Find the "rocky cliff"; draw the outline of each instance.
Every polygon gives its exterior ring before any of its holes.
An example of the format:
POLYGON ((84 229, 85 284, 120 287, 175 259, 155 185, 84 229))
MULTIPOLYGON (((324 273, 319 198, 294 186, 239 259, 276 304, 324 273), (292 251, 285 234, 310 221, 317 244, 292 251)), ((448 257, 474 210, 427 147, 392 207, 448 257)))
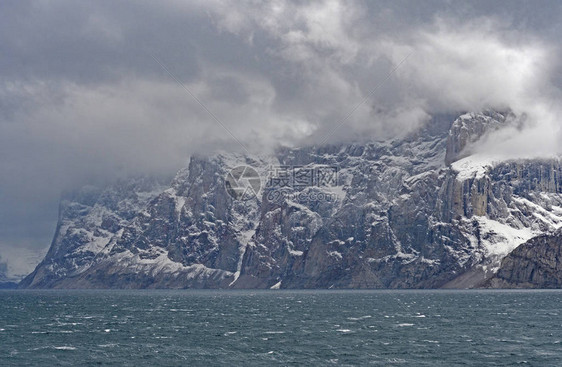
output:
POLYGON ((559 160, 496 161, 471 151, 473 144, 494 131, 519 121, 512 113, 486 112, 465 114, 454 120, 446 117, 435 118, 417 133, 392 141, 280 150, 271 156, 220 154, 210 157, 192 157, 188 167, 181 170, 166 188, 154 180, 136 179, 100 188, 86 188, 62 200, 57 231, 50 250, 43 262, 21 283, 21 287, 178 288, 408 288, 473 287, 494 276, 505 256, 530 238, 554 231, 562 225, 562 170, 559 160), (257 195, 240 198, 233 194, 233 184, 244 191, 256 189, 244 179, 244 170, 229 176, 234 167, 250 167, 262 180, 257 195))
POLYGON ((562 288, 562 231, 551 235, 540 235, 519 246, 503 259, 501 266, 497 273, 490 279, 485 282, 482 286, 494 288, 562 288))

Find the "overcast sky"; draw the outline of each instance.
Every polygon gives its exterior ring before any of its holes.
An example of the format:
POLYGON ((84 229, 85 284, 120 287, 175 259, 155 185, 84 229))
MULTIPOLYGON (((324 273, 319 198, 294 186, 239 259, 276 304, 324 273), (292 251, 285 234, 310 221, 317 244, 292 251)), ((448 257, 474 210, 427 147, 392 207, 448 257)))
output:
POLYGON ((432 114, 508 107, 530 117, 524 131, 513 131, 483 148, 513 155, 545 155, 559 152, 560 35, 562 31, 562 1, 485 1, 468 3, 464 1, 318 1, 271 1, 267 2, 217 1, 71 1, 1 1, 0 9, 0 255, 16 264, 18 256, 43 250, 50 244, 57 218, 57 206, 61 191, 88 183, 136 173, 170 173, 183 166, 191 153, 210 153, 217 149, 242 150, 240 143, 251 151, 268 151, 280 144, 291 145, 394 137, 420 127, 432 114), (220 124, 186 92, 187 88, 216 116, 220 124), (344 128, 336 128, 350 112, 354 111, 344 128), (219 125, 223 123, 234 137, 219 125))

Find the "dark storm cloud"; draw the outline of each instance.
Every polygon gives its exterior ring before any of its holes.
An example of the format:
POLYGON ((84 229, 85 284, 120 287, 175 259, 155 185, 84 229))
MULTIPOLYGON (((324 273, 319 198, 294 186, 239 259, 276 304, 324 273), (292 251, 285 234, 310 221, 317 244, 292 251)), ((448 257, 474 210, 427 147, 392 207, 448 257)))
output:
POLYGON ((512 131, 480 149, 511 155, 553 154, 556 148, 560 69, 558 64, 561 5, 557 2, 461 2, 453 1, 407 2, 273 1, 269 2, 179 1, 21 1, 0 3, 0 233, 0 251, 3 247, 42 248, 48 245, 56 219, 57 203, 61 190, 137 172, 168 173, 183 165, 191 152, 210 152, 216 149, 241 150, 240 146, 174 79, 194 93, 241 142, 252 150, 266 151, 280 144, 294 145, 320 142, 393 137, 418 127, 433 113, 478 109, 488 107, 508 107, 530 116, 526 132, 512 131), (354 107, 343 128, 337 128, 354 107), (159 60, 174 77, 157 65, 159 60))

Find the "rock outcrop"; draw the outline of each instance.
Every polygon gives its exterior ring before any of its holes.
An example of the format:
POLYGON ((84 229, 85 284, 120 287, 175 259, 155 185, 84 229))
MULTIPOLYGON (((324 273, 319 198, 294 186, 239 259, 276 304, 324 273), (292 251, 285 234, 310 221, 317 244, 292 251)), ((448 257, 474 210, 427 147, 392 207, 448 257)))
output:
POLYGON ((501 266, 497 273, 490 279, 485 282, 483 286, 495 288, 562 288, 562 231, 551 235, 541 235, 532 239, 518 247, 503 259, 501 266))

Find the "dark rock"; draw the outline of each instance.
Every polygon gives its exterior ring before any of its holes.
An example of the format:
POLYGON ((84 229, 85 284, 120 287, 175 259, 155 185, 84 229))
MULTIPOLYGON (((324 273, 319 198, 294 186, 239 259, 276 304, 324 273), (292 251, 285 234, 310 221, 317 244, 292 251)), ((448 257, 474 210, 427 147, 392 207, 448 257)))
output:
POLYGON ((499 271, 490 279, 484 282, 482 286, 496 288, 562 288, 562 231, 554 234, 538 236, 521 245, 503 259, 499 271))

